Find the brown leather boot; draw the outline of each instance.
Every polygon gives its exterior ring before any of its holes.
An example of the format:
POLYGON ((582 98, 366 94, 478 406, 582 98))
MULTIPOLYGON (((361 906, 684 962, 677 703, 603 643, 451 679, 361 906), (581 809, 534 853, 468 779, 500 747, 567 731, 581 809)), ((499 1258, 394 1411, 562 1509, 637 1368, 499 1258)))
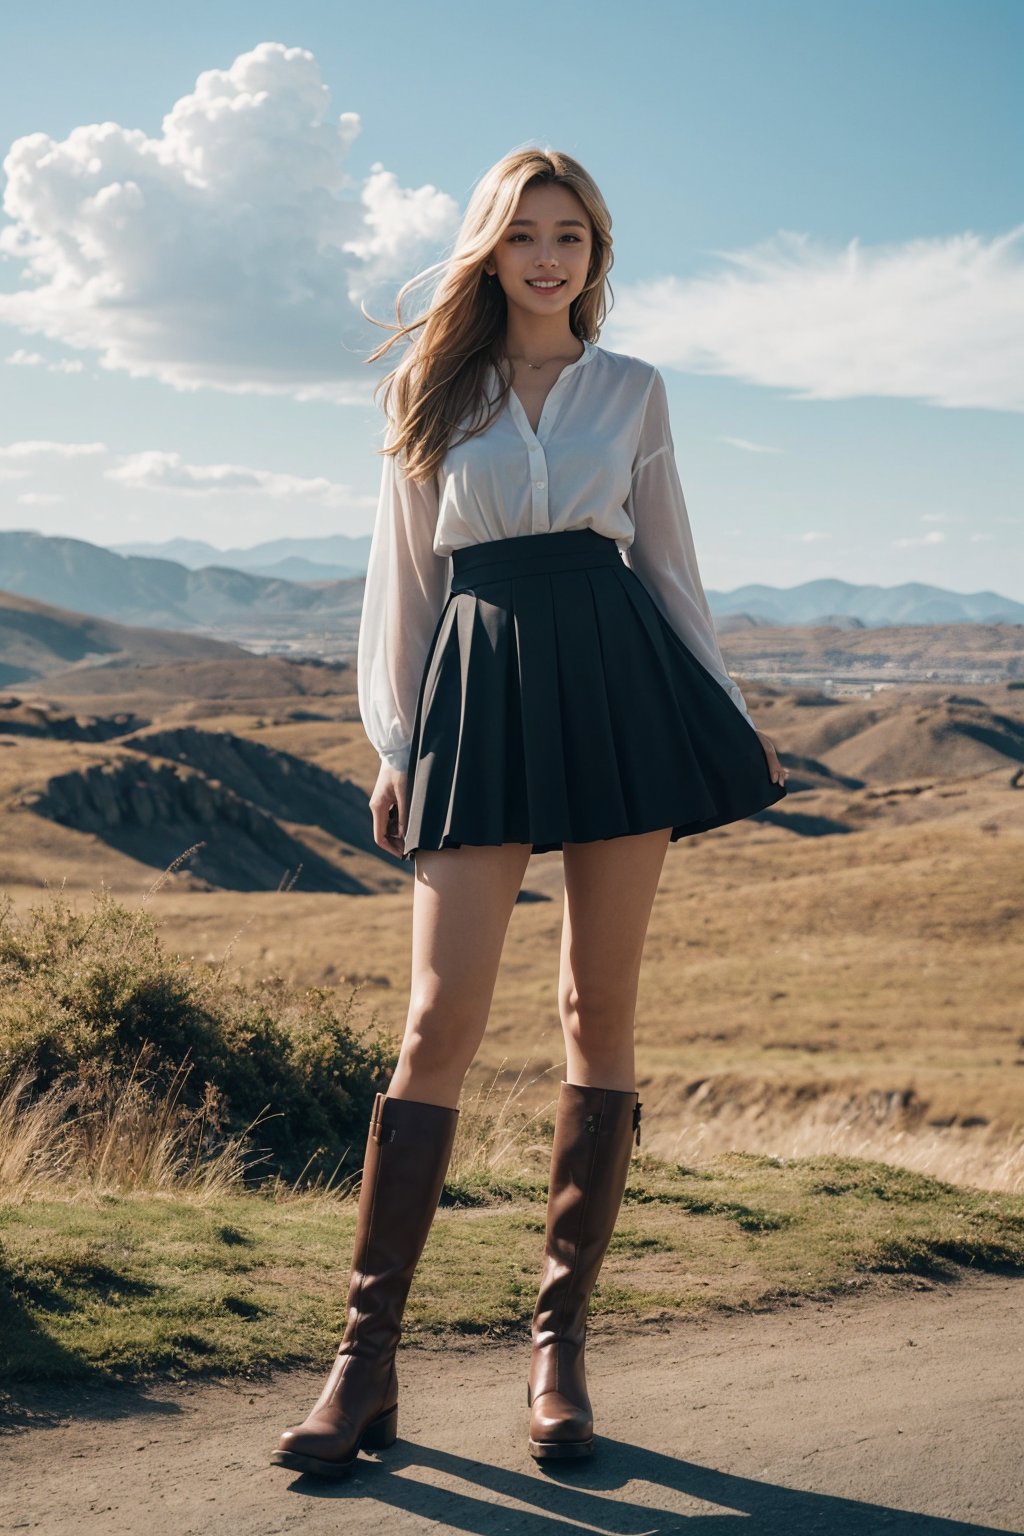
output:
POLYGON ((270 1460, 277 1465, 330 1477, 344 1477, 354 1466, 360 1447, 379 1449, 396 1440, 398 1391, 395 1357, 407 1295, 438 1204, 453 1145, 459 1110, 377 1094, 370 1123, 359 1200, 354 1255, 344 1335, 321 1395, 303 1423, 285 1430, 270 1460))
POLYGON ((529 1450, 535 1459, 588 1456, 593 1448, 593 1415, 585 1378, 584 1353, 588 1304, 617 1218, 627 1178, 634 1131, 639 1146, 641 1107, 637 1093, 570 1084, 562 1081, 557 1104, 548 1194, 544 1268, 532 1323, 532 1343, 527 1398, 531 1410, 529 1450))

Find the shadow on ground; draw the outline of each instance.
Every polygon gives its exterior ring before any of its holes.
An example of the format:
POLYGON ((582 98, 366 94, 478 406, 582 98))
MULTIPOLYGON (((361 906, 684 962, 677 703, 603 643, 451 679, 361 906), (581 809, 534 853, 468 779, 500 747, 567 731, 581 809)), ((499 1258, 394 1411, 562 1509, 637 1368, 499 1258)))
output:
POLYGON ((600 1531, 615 1536, 669 1536, 725 1536, 742 1531, 745 1536, 914 1536, 995 1536, 996 1528, 789 1488, 720 1472, 631 1443, 602 1438, 596 1459, 533 1476, 492 1466, 406 1441, 388 1450, 387 1461, 361 1461, 357 1478, 336 1484, 299 1474, 288 1487, 294 1494, 321 1499, 371 1498, 379 1505, 436 1522, 444 1530, 493 1536, 497 1529, 515 1531, 516 1536, 565 1536, 566 1531, 600 1531), (658 1505, 658 1487, 715 1508, 686 1514, 658 1505), (464 1487, 477 1486, 481 1496, 432 1486, 407 1474, 418 1469, 458 1480, 464 1487), (640 1505, 601 1497, 635 1482, 650 1485, 651 1497, 640 1505), (536 1509, 506 1509, 506 1521, 496 1524, 495 1497, 536 1509))

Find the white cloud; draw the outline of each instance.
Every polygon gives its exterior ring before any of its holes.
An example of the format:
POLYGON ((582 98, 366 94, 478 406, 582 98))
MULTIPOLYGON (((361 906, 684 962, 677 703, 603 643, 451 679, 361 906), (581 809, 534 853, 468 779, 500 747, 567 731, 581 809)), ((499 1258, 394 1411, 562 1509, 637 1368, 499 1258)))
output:
POLYGON ((17 348, 3 360, 11 366, 30 366, 41 367, 50 372, 73 374, 84 371, 84 364, 79 359, 62 359, 51 361, 39 353, 30 352, 22 348, 17 348))
POLYGON ((273 499, 302 500, 324 506, 349 508, 376 505, 377 497, 355 492, 348 486, 320 477, 311 478, 230 464, 190 465, 177 453, 152 450, 124 456, 117 464, 104 472, 105 478, 129 490, 159 491, 189 496, 220 496, 239 493, 273 499))
POLYGON ((454 198, 432 186, 403 190, 378 161, 361 188, 346 169, 347 155, 362 126, 354 111, 329 119, 326 87, 311 52, 265 41, 227 68, 206 71, 165 116, 159 138, 109 122, 75 128, 61 143, 40 132, 16 139, 5 159, 4 209, 13 223, 0 231, 0 253, 23 263, 22 290, 0 294, 0 321, 80 350, 97 352, 101 368, 164 381, 183 391, 202 387, 369 404, 374 376, 361 359, 387 335, 359 314, 359 299, 379 318, 391 320, 397 284, 438 256, 457 226, 459 211, 454 198))
POLYGON ((725 266, 695 279, 668 277, 618 289, 607 329, 612 347, 682 371, 727 376, 753 384, 786 390, 797 399, 834 400, 870 395, 914 399, 941 406, 1024 411, 1024 223, 988 240, 973 233, 865 247, 855 238, 843 249, 813 243, 809 235, 785 231, 746 250, 713 252, 725 266))
POLYGON ((808 530, 798 536, 800 541, 808 543, 830 539, 832 536, 831 532, 816 530, 808 530))
POLYGON ((63 503, 65 499, 62 495, 54 493, 38 492, 29 491, 21 494, 16 499, 20 505, 45 506, 63 503))
POLYGON ((741 438, 721 435, 718 440, 745 451, 757 453, 779 453, 783 450, 778 447, 760 444, 741 438))
POLYGON ((892 540, 893 547, 910 548, 937 545, 945 542, 946 538, 945 533, 939 530, 930 530, 922 537, 903 537, 892 540))
POLYGON ((71 459, 86 456, 105 455, 109 450, 104 443, 65 443, 47 440, 24 440, 5 445, 0 445, 0 463, 18 461, 57 459, 71 459))
MULTIPOLYGON (((308 477, 237 464, 190 465, 179 453, 157 449, 116 456, 104 443, 66 443, 44 440, 26 440, 0 446, 0 479, 25 479, 37 468, 47 468, 72 459, 106 457, 112 462, 99 470, 103 479, 129 492, 157 492, 189 498, 242 495, 248 503, 258 498, 270 501, 289 500, 330 508, 375 509, 378 493, 357 492, 346 484, 319 477, 308 477)), ((18 501, 39 504, 66 499, 46 492, 23 492, 18 501)))
MULTIPOLYGON (((0 229, 0 257, 21 265, 21 287, 0 293, 0 321, 98 360, 100 368, 163 381, 182 391, 203 388, 369 404, 376 372, 361 361, 388 333, 364 321, 358 303, 391 322, 398 284, 444 255, 461 217, 456 199, 433 184, 404 189, 379 160, 361 182, 347 169, 350 151, 362 128, 357 112, 330 115, 327 90, 312 52, 265 41, 223 69, 206 70, 166 114, 158 137, 110 121, 76 127, 61 142, 39 132, 17 138, 4 159, 6 228, 0 229)), ((1024 411, 1024 224, 991 237, 965 233, 882 245, 830 246, 785 229, 745 250, 709 252, 719 264, 698 278, 665 277, 618 288, 603 339, 604 344, 685 371, 726 376, 814 401, 884 395, 953 407, 1024 411)), ((72 372, 84 366, 77 356, 53 361, 25 347, 7 355, 9 364, 72 372)), ((722 439, 746 453, 780 451, 739 437, 722 439)))

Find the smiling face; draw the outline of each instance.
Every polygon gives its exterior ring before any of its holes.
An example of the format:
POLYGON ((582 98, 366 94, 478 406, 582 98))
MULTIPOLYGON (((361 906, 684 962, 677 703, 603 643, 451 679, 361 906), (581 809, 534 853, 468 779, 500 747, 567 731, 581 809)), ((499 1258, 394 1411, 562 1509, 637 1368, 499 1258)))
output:
POLYGON ((496 274, 510 307, 524 312, 518 318, 532 327, 542 318, 562 317, 561 324, 566 322, 570 306, 585 286, 592 250, 591 224, 583 204, 573 191, 561 184, 535 184, 524 189, 512 218, 483 269, 496 274), (554 281, 558 286, 536 286, 554 281))

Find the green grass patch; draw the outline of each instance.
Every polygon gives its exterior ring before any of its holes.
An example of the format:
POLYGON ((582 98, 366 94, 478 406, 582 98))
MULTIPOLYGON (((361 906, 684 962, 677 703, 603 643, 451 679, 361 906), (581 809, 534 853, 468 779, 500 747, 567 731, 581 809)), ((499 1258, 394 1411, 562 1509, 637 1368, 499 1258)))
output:
MULTIPOLYGON (((254 1375, 282 1365, 324 1362, 335 1349, 343 1322, 356 1212, 354 1202, 322 1198, 280 1199, 241 1191, 203 1202, 172 1195, 109 1195, 93 1201, 30 1200, 0 1210, 0 1372, 7 1382, 179 1378, 214 1373, 254 1375)), ((829 1156, 787 1160, 732 1153, 699 1170, 669 1165, 637 1152, 626 1195, 593 1301, 593 1315, 631 1320, 773 1306, 786 1299, 836 1293, 894 1274, 955 1278, 967 1267, 1024 1272, 1024 1197, 963 1188, 885 1164, 829 1156)), ((530 1178, 494 1182, 475 1176, 449 1186, 433 1227, 406 1313, 406 1334, 526 1335, 543 1257, 544 1183, 530 1178)))

